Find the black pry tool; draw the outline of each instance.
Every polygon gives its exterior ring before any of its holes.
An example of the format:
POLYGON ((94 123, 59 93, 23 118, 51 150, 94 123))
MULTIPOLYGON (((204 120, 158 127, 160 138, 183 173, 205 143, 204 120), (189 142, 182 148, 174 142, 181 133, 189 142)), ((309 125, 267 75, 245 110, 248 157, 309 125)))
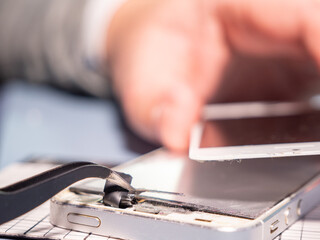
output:
MULTIPOLYGON (((106 167, 89 162, 76 162, 64 165, 63 165, 48 171, 39 174, 1 189, 0 190, 0 224, 4 223, 17 217, 33 209, 43 203, 68 186, 80 180, 91 177, 102 178, 126 190, 126 192, 135 192, 134 188, 116 172, 106 167)), ((115 203, 116 206, 119 203, 115 203)))

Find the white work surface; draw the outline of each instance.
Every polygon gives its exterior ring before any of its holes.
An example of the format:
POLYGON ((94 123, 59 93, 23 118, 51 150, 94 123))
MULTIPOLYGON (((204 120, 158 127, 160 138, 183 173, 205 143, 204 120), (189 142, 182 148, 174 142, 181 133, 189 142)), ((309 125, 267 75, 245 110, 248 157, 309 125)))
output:
MULTIPOLYGON (((31 238, 60 239, 83 239, 87 240, 100 239, 118 239, 117 236, 109 237, 111 236, 101 236, 58 228, 50 224, 49 219, 49 202, 47 202, 30 212, 0 226, 0 237, 4 238, 14 236, 18 238, 22 236, 31 238)), ((302 219, 297 222, 293 225, 280 236, 275 239, 281 240, 311 240, 320 239, 320 206, 319 206, 302 219)), ((14 164, 0 172, 0 188, 6 185, 46 170, 53 167, 53 165, 44 163, 22 163, 18 164, 14 164)))

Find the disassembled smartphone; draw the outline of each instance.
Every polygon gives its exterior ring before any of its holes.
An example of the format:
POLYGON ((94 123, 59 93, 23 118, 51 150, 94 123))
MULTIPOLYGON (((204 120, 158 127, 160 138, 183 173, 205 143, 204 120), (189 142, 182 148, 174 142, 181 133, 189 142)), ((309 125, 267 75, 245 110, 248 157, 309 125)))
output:
POLYGON ((317 205, 320 200, 320 156, 301 156, 277 158, 265 158, 249 159, 241 161, 223 162, 210 161, 200 162, 184 157, 173 155, 165 150, 160 149, 139 158, 129 163, 119 166, 115 170, 132 175, 132 187, 149 190, 133 197, 132 206, 123 209, 104 205, 102 201, 102 194, 105 182, 101 180, 89 179, 61 192, 51 200, 51 211, 50 215, 51 223, 59 227, 123 239, 137 240, 146 239, 182 239, 186 240, 203 239, 236 239, 269 240, 274 238, 317 205))
POLYGON ((276 103, 242 103, 228 104, 210 105, 205 108, 203 116, 203 121, 196 125, 192 131, 189 152, 189 157, 194 160, 211 161, 218 161, 244 159, 295 156, 303 156, 320 154, 320 115, 319 104, 311 100, 308 102, 276 103))

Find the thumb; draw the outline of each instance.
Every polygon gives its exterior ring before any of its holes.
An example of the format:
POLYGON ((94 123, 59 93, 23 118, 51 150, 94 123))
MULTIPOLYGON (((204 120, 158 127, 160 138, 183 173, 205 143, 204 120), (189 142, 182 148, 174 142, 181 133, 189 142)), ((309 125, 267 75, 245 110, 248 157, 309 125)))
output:
POLYGON ((158 135, 160 139, 164 146, 173 151, 178 152, 183 152, 187 151, 189 144, 190 130, 195 123, 199 118, 204 102, 201 98, 187 83, 183 82, 184 83, 178 83, 173 86, 169 91, 165 98, 158 114, 158 135))

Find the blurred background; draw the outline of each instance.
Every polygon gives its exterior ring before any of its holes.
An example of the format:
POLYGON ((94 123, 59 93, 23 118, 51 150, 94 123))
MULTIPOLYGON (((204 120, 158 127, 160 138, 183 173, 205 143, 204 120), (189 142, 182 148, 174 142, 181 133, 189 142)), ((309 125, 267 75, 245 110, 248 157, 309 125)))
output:
POLYGON ((44 157, 49 161, 67 162, 72 161, 92 161, 112 166, 125 162, 156 148, 142 140, 130 131, 124 122, 116 102, 111 99, 104 100, 86 96, 77 95, 46 85, 31 84, 17 79, 6 84, 1 88, 0 113, 0 135, 1 139, 0 152, 0 169, 14 162, 28 160, 39 157, 44 157))

